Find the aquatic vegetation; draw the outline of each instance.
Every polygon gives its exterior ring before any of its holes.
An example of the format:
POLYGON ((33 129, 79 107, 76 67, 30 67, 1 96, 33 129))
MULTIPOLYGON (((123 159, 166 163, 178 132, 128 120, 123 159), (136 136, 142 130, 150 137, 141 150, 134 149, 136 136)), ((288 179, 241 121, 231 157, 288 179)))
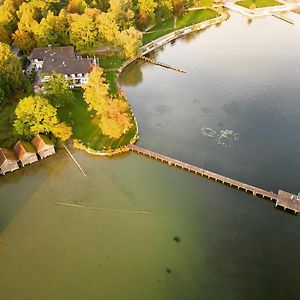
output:
POLYGON ((203 127, 202 129, 201 127, 201 133, 203 136, 212 138, 217 136, 217 132, 212 129, 207 127, 203 127))
POLYGON ((231 147, 235 145, 239 140, 239 133, 236 133, 232 130, 222 130, 219 135, 218 138, 217 143, 226 147, 231 147))
POLYGON ((221 145, 225 147, 231 147, 235 145, 239 140, 239 133, 235 132, 232 130, 227 130, 229 129, 223 130, 222 130, 218 132, 212 129, 207 127, 202 127, 200 133, 201 131, 202 136, 208 137, 211 138, 215 138, 217 142, 217 144, 221 145))

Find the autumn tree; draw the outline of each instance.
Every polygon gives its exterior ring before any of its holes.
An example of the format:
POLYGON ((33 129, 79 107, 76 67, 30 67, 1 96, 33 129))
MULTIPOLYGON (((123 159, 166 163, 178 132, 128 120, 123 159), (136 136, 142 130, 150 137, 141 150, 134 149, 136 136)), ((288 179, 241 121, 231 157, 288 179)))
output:
POLYGON ((107 108, 110 100, 109 95, 109 87, 104 78, 103 74, 103 70, 99 67, 94 67, 88 77, 88 82, 83 86, 84 92, 84 99, 88 105, 88 110, 94 110, 97 114, 101 115, 107 108))
POLYGON ((99 33, 95 21, 95 15, 90 14, 87 9, 83 15, 75 14, 71 15, 70 30, 70 43, 75 46, 77 51, 86 53, 90 54, 94 54, 96 46, 99 42, 99 33))
POLYGON ((64 123, 60 123, 57 117, 57 110, 44 97, 38 96, 30 96, 21 100, 18 104, 15 111, 16 117, 14 124, 14 126, 18 134, 26 138, 30 138, 34 135, 40 133, 52 133, 56 137, 64 141, 68 139, 72 135, 71 129, 68 125, 64 123))
POLYGON ((69 0, 68 4, 67 9, 70 13, 75 13, 82 14, 87 7, 88 6, 86 2, 83 0, 69 0))
POLYGON ((45 94, 45 95, 52 105, 57 108, 65 106, 71 103, 75 100, 72 92, 69 87, 68 81, 65 78, 63 74, 59 74, 55 73, 50 77, 49 81, 44 83, 43 86, 45 94))
POLYGON ((141 53, 140 46, 141 48, 142 42, 142 33, 136 29, 132 27, 130 28, 122 31, 119 35, 118 39, 121 50, 121 53, 128 59, 133 59, 140 55, 141 53))
POLYGON ((112 17, 121 29, 126 29, 134 25, 134 16, 135 16, 133 4, 131 0, 109 0, 110 7, 109 9, 109 13, 110 11, 112 17))
POLYGON ((155 17, 155 16, 154 12, 157 6, 157 3, 153 0, 138 0, 139 19, 139 23, 144 27, 146 26, 153 21, 154 21, 155 17))
POLYGON ((24 30, 21 30, 17 29, 13 35, 13 44, 18 48, 24 51, 25 53, 29 54, 32 49, 36 46, 36 42, 35 40, 32 32, 28 32, 24 30))
POLYGON ((158 2, 158 5, 155 12, 156 18, 157 23, 161 23, 164 20, 171 18, 173 15, 173 5, 172 0, 163 0, 158 2))
POLYGON ((108 136, 111 138, 116 139, 120 138, 123 134, 127 132, 132 125, 130 116, 128 113, 129 108, 128 103, 123 100, 119 99, 114 99, 109 105, 103 113, 101 117, 101 120, 99 125, 103 134, 108 136))
POLYGON ((115 45, 118 39, 119 33, 119 27, 112 14, 112 13, 107 12, 109 13, 101 13, 97 18, 97 28, 100 35, 100 38, 107 43, 111 45, 115 45))
POLYGON ((9 32, 5 27, 6 26, 4 26, 0 24, 0 42, 7 43, 8 45, 11 41, 11 36, 9 32))

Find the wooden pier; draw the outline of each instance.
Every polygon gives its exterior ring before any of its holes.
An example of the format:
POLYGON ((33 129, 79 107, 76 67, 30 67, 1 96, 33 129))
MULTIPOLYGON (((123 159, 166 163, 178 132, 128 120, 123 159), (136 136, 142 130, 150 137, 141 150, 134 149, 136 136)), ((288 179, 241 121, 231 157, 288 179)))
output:
POLYGON ((153 64, 156 65, 169 69, 179 72, 184 73, 186 73, 186 71, 182 69, 174 67, 173 67, 170 65, 156 61, 150 58, 143 56, 141 56, 140 59, 142 60, 153 64))
POLYGON ((272 13, 272 17, 273 16, 290 24, 294 25, 294 21, 281 14, 276 13, 272 13))
POLYGON ((269 200, 275 202, 275 207, 278 207, 286 211, 296 214, 300 211, 300 201, 299 196, 291 194, 287 192, 280 190, 278 195, 271 191, 267 191, 263 189, 241 182, 224 176, 184 162, 178 160, 143 148, 135 145, 129 145, 129 149, 132 151, 166 163, 171 166, 179 167, 180 168, 201 176, 229 186, 237 189, 252 195, 269 200))

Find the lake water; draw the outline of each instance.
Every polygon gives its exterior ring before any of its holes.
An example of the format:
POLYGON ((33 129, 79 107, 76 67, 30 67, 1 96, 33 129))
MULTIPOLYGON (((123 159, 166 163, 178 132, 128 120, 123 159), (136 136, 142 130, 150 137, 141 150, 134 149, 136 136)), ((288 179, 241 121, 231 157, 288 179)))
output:
MULTIPOLYGON (((71 150, 89 177, 84 177, 66 153, 62 150, 55 156, 0 178, 0 300, 51 299, 167 300, 198 299, 298 299, 300 290, 300 219, 273 208, 273 204, 133 153, 129 153, 115 158, 98 158, 76 150, 71 150), (59 206, 56 202, 72 203, 97 208, 93 209, 59 206), (173 241, 175 236, 180 237, 180 242, 173 241), (141 210, 152 214, 139 214, 141 210)), ((300 192, 299 134, 300 122, 300 15, 288 14, 295 22, 295 26, 271 17, 261 18, 249 23, 247 19, 233 13, 231 18, 220 26, 183 38, 153 54, 156 59, 187 70, 187 74, 178 73, 148 64, 135 63, 123 73, 122 82, 139 123, 140 131, 139 145, 242 181, 276 192, 281 189, 294 193, 300 192)))

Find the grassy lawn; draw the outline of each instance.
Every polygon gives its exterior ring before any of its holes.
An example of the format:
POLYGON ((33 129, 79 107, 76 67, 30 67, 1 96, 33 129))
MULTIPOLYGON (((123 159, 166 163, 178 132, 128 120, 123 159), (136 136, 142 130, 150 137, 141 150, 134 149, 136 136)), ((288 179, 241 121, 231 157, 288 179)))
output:
POLYGON ((253 3, 256 5, 256 8, 261 8, 265 7, 276 6, 283 5, 283 4, 275 0, 253 0, 255 1, 249 0, 244 0, 246 1, 241 1, 235 2, 235 4, 246 8, 250 8, 253 3))
POLYGON ((87 105, 83 99, 83 91, 80 89, 75 89, 74 93, 76 100, 73 104, 59 110, 58 113, 60 120, 68 123, 72 125, 73 131, 73 138, 81 140, 86 146, 95 150, 101 150, 110 148, 115 149, 121 146, 128 145, 136 133, 136 128, 135 123, 127 133, 119 139, 115 140, 103 135, 99 126, 98 125, 99 121, 99 117, 90 112, 87 111, 87 105))
POLYGON ((218 16, 218 12, 212 9, 209 8, 205 9, 191 11, 188 11, 184 16, 177 18, 176 28, 174 29, 174 18, 167 20, 161 24, 154 27, 149 30, 150 33, 144 33, 143 38, 143 44, 146 44, 162 36, 171 32, 188 26, 208 20, 214 18, 218 16))
POLYGON ((100 67, 102 67, 104 69, 115 69, 121 67, 125 60, 125 59, 118 57, 120 56, 114 55, 110 55, 112 56, 99 56, 99 61, 100 67))
POLYGON ((109 84, 109 93, 114 96, 118 95, 118 88, 116 80, 117 80, 117 71, 105 71, 104 73, 106 80, 109 84))

